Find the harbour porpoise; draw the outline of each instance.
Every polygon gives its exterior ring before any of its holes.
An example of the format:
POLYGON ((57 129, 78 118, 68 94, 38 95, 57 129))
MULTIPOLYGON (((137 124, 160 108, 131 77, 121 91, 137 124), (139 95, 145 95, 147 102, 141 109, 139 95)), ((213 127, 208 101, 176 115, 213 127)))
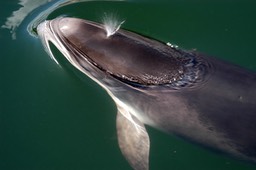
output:
POLYGON ((256 73, 240 67, 197 52, 184 50, 177 47, 169 46, 161 42, 141 36, 132 32, 117 28, 110 31, 106 29, 106 25, 86 20, 66 17, 62 17, 42 22, 37 28, 39 36, 52 58, 57 62, 50 49, 49 42, 52 42, 72 65, 103 87, 115 102, 118 110, 116 122, 119 146, 126 159, 135 170, 149 170, 149 158, 150 140, 145 125, 151 126, 163 131, 202 145, 243 160, 256 161, 256 73))

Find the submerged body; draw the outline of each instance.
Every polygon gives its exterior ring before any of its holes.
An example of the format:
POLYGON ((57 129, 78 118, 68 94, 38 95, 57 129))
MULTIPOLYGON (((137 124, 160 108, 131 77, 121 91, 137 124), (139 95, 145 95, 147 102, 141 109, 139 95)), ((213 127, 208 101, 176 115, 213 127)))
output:
POLYGON ((232 155, 242 159, 256 161, 256 74, 234 65, 195 53, 171 47, 161 43, 124 30, 118 30, 109 36, 103 25, 84 20, 72 18, 58 18, 51 21, 46 21, 38 26, 38 32, 48 51, 53 58, 48 41, 52 42, 63 54, 71 64, 101 85, 114 100, 118 108, 117 123, 118 138, 121 151, 135 170, 148 170, 149 138, 144 125, 149 125, 162 130, 232 155))

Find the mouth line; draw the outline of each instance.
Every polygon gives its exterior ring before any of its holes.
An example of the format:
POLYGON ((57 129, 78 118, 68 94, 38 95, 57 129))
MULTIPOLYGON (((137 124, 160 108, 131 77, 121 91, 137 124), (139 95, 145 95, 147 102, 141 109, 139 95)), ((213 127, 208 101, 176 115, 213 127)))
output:
POLYGON ((134 87, 145 88, 160 87, 158 86, 171 88, 175 90, 186 87, 192 87, 199 82, 204 81, 204 75, 201 74, 208 66, 201 62, 200 61, 196 56, 191 57, 191 61, 188 62, 184 67, 186 70, 183 75, 181 75, 179 79, 172 80, 169 82, 162 82, 150 83, 143 81, 141 81, 135 77, 130 76, 130 77, 123 74, 117 74, 105 69, 105 68, 100 65, 94 61, 91 57, 79 49, 76 45, 71 42, 66 38, 60 35, 58 35, 58 39, 60 39, 64 45, 73 55, 72 59, 76 61, 81 67, 89 72, 93 71, 89 69, 88 70, 88 65, 86 68, 86 64, 82 63, 84 62, 90 65, 96 70, 98 70, 110 76, 111 76, 117 80, 134 87))
MULTIPOLYGON (((90 65, 94 68, 114 78, 119 81, 137 88, 141 88, 146 89, 156 87, 166 87, 170 88, 170 86, 173 90, 177 90, 184 87, 189 87, 196 86, 194 85, 201 81, 204 81, 197 76, 199 75, 194 74, 199 72, 194 72, 197 67, 200 67, 200 69, 206 69, 204 64, 198 64, 201 62, 198 62, 195 57, 190 63, 188 63, 186 67, 188 68, 186 72, 181 78, 176 80, 173 82, 165 83, 161 83, 155 84, 151 83, 141 82, 137 79, 131 76, 131 77, 125 76, 127 75, 116 74, 110 71, 105 69, 100 65, 95 62, 86 54, 82 51, 77 48, 77 46, 72 43, 67 39, 63 37, 62 40, 69 44, 64 46, 76 57, 72 57, 82 68, 90 72, 87 67, 82 63, 85 62, 90 65), (191 66, 193 64, 196 66, 191 66)), ((202 74, 198 76, 203 77, 202 74)))
MULTIPOLYGON (((207 63, 202 62, 198 56, 194 54, 192 54, 185 52, 186 58, 185 56, 187 62, 181 66, 182 72, 175 76, 166 78, 162 76, 157 76, 145 73, 141 74, 140 73, 132 75, 127 74, 127 75, 121 73, 121 74, 109 70, 100 65, 96 62, 88 55, 77 46, 64 36, 61 31, 57 28, 51 20, 44 24, 46 25, 51 38, 48 37, 49 35, 44 35, 44 41, 52 41, 54 45, 56 45, 66 58, 76 67, 82 72, 90 74, 94 74, 93 72, 101 71, 103 74, 108 75, 121 82, 130 85, 134 87, 148 88, 155 87, 167 87, 176 90, 186 87, 193 87, 200 82, 204 81, 205 78, 203 72, 207 70, 207 63), (60 50, 63 49, 64 53, 60 50)), ((45 43, 49 51, 51 51, 48 43, 45 43)), ((54 60, 58 63, 53 55, 51 55, 54 60)), ((183 53, 182 50, 176 49, 183 53)))

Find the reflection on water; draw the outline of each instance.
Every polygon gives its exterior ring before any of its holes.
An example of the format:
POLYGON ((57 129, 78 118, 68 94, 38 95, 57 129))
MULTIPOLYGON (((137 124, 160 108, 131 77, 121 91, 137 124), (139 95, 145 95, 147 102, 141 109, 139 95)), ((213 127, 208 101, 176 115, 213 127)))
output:
POLYGON ((7 18, 7 19, 4 25, 2 25, 2 28, 5 28, 10 29, 10 33, 11 33, 14 40, 16 37, 15 29, 16 31, 16 29, 30 12, 31 12, 35 9, 44 4, 51 1, 52 0, 19 0, 19 2, 18 4, 22 6, 16 11, 13 11, 11 16, 7 18))
MULTIPOLYGON (((11 16, 7 18, 5 24, 0 27, 9 29, 13 39, 16 39, 16 33, 15 31, 26 17, 27 16, 34 10, 48 3, 51 3, 52 5, 40 12, 34 20, 32 20, 28 26, 28 30, 31 34, 32 35, 34 34, 32 30, 34 28, 41 22, 46 19, 49 14, 53 11, 60 7, 70 4, 79 2, 94 1, 96 0, 19 0, 19 5, 21 5, 21 7, 17 10, 12 12, 11 16)), ((116 0, 117 1, 123 1, 121 0, 116 0)), ((106 0, 104 1, 108 1, 110 0, 106 0)), ((111 1, 115 1, 115 0, 111 0, 111 1)))
MULTIPOLYGON (((1 52, 0 59, 1 68, 0 99, 0 169, 18 170, 23 169, 31 170, 38 169, 46 170, 51 169, 113 169, 132 170, 122 156, 117 146, 115 123, 115 108, 113 103, 97 85, 85 78, 84 82, 77 78, 75 74, 64 67, 60 68, 54 63, 44 51, 40 41, 29 34, 34 34, 33 29, 50 14, 52 18, 64 15, 86 18, 97 21, 103 17, 105 12, 112 12, 117 13, 127 21, 121 26, 163 41, 176 44, 187 49, 196 48, 200 51, 226 59, 252 69, 256 70, 256 56, 254 46, 256 37, 255 10, 255 4, 245 3, 219 3, 215 1, 191 3, 191 1, 169 1, 163 4, 157 1, 152 5, 145 2, 127 3, 123 2, 117 3, 103 1, 75 3, 79 1, 59 0, 19 0, 20 9, 13 12, 9 9, 10 17, 6 18, 6 22, 2 23, 1 40, 5 45, 1 52), (6 34, 8 28, 16 41, 11 40, 6 34), (33 15, 25 27, 21 27, 27 17, 33 15)), ((150 161, 152 170, 189 170, 193 169, 206 170, 254 170, 255 166, 218 155, 173 137, 168 136, 153 129, 149 129, 152 144, 150 161)), ((5 1, 0 4, 9 2, 5 1)))

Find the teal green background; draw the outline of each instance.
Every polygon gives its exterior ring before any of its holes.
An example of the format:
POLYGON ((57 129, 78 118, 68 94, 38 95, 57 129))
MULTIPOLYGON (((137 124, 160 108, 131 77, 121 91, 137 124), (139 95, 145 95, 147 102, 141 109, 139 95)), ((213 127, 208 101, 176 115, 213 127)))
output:
MULTIPOLYGON (((0 28, 0 166, 0 170, 80 170, 84 169, 93 170, 132 170, 118 148, 115 125, 116 110, 115 105, 106 92, 90 79, 73 70, 69 64, 64 61, 60 68, 45 52, 39 39, 30 35, 27 29, 28 24, 42 11, 48 8, 52 4, 42 6, 30 13, 16 30, 17 38, 13 40, 8 29, 0 28)), ((169 42, 187 50, 195 49, 208 55, 217 57, 235 63, 252 70, 256 71, 256 54, 255 50, 256 30, 256 10, 254 1, 229 1, 171 0, 169 1, 158 1, 86 2, 69 5, 60 8, 51 13, 49 19, 65 15, 101 22, 104 13, 114 13, 119 19, 126 20, 122 28, 134 31, 149 37, 165 42, 169 42)), ((204 149, 172 136, 167 135, 157 130, 147 127, 151 139, 150 170, 251 170, 256 169, 255 165, 246 162, 242 162, 204 149)), ((20 7, 17 0, 1 2, 0 11, 0 25, 3 25, 6 19, 12 12, 20 7)), ((63 57, 55 49, 55 53, 59 59, 63 57)))

